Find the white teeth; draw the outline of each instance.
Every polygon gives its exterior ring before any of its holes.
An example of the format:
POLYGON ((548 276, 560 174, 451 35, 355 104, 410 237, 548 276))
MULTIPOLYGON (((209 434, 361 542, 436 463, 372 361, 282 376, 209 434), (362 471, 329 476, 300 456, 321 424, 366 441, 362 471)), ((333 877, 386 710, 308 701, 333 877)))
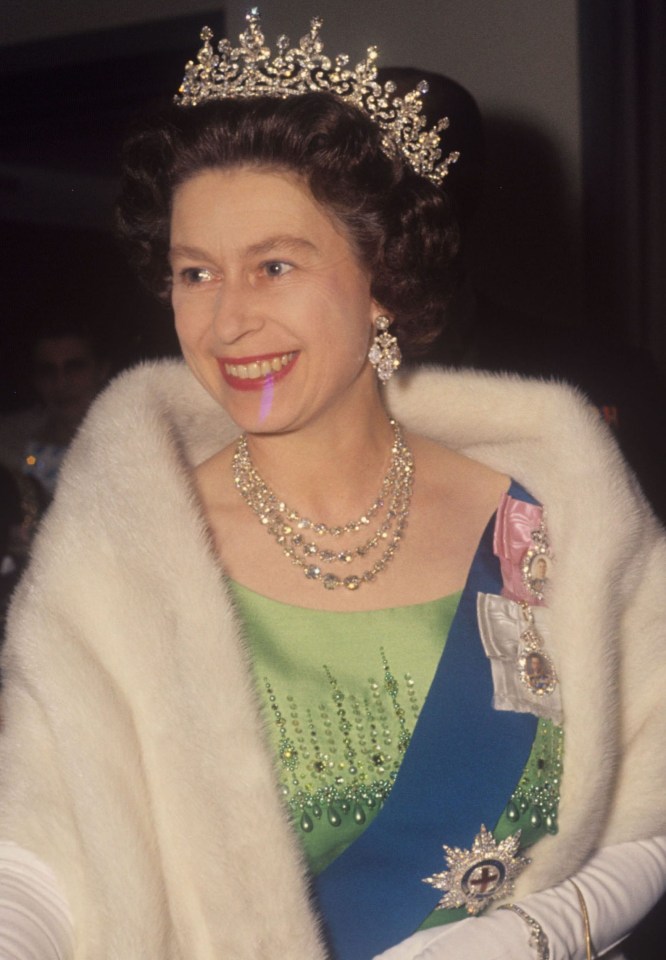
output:
POLYGON ((256 379, 267 376, 273 372, 278 372, 294 359, 295 353, 290 353, 274 357, 270 360, 254 361, 248 364, 225 364, 225 369, 228 375, 240 379, 256 379))

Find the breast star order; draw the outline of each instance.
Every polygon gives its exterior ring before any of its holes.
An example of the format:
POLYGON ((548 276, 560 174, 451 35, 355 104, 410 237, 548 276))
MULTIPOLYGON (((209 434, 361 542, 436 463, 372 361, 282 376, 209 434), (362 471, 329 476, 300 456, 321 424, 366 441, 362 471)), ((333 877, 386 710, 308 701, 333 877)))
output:
POLYGON ((464 906, 470 915, 477 915, 491 902, 512 893, 515 879, 532 860, 518 855, 521 834, 520 830, 499 843, 483 824, 470 850, 443 846, 447 865, 447 869, 422 880, 444 893, 435 909, 446 909, 464 906))

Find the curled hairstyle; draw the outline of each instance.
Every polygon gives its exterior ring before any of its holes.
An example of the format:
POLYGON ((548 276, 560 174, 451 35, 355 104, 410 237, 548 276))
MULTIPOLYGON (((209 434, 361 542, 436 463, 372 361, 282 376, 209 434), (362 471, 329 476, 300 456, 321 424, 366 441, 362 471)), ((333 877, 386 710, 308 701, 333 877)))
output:
POLYGON ((123 184, 117 207, 117 223, 136 269, 148 287, 165 298, 170 293, 171 279, 168 261, 171 203, 174 189, 203 170, 239 167, 273 168, 292 171, 303 178, 316 201, 333 213, 346 229, 349 240, 370 276, 372 297, 394 318, 393 328, 405 353, 415 353, 433 340, 441 328, 459 238, 445 194, 428 180, 414 174, 400 158, 389 159, 381 149, 379 129, 360 111, 328 94, 316 93, 279 100, 271 98, 214 101, 187 108, 172 106, 131 134, 123 151, 123 184))

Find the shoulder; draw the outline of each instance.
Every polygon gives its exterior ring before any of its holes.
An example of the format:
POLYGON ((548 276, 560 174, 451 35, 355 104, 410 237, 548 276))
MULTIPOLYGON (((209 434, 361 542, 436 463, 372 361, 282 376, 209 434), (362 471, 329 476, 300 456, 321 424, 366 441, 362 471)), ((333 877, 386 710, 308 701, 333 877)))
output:
POLYGON ((557 382, 533 380, 511 375, 423 368, 408 374, 389 388, 388 399, 392 412, 410 429, 513 477, 542 502, 569 498, 574 493, 585 494, 584 483, 606 489, 617 482, 628 496, 636 489, 609 428, 604 424, 596 407, 574 388, 557 382))
POLYGON ((408 434, 409 444, 416 459, 419 499, 428 503, 450 504, 460 511, 470 512, 473 518, 478 511, 487 516, 493 512, 510 483, 510 477, 478 460, 419 434, 408 434))
POLYGON ((582 425, 588 430, 605 430, 596 407, 587 400, 583 393, 564 383, 525 378, 512 374, 501 374, 468 370, 450 370, 426 365, 409 371, 388 385, 388 398, 391 409, 410 426, 428 436, 441 441, 446 437, 453 449, 491 442, 500 438, 543 436, 547 431, 556 439, 570 425, 582 425))
POLYGON ((96 399, 72 444, 65 459, 54 498, 34 542, 29 576, 53 597, 67 597, 70 606, 77 602, 79 583, 95 581, 102 591, 119 584, 142 583, 147 575, 154 591, 158 583, 170 584, 169 573, 152 581, 153 571, 181 569, 190 571, 192 582, 210 582, 220 575, 211 562, 210 539, 193 479, 194 469, 224 444, 225 433, 237 434, 238 430, 180 362, 162 362, 143 365, 121 375, 96 399), (106 567, 107 577, 96 577, 106 567))
POLYGON ((611 433, 595 407, 578 391, 560 383, 529 380, 514 376, 425 368, 389 385, 388 401, 392 411, 406 427, 516 480, 546 508, 553 543, 558 551, 560 574, 567 568, 567 579, 595 573, 606 578, 606 586, 621 581, 628 586, 653 544, 662 541, 663 533, 646 502, 611 433))
POLYGON ((192 477, 194 469, 238 433, 238 429, 180 362, 168 361, 143 365, 120 375, 95 401, 69 449, 61 471, 56 494, 35 542, 34 557, 48 558, 51 550, 81 557, 85 566, 89 550, 114 543, 113 552, 135 551, 142 531, 144 551, 159 553, 157 545, 170 535, 185 544, 191 527, 200 539, 205 539, 192 477))
POLYGON ((165 360, 144 364, 124 372, 105 389, 92 406, 72 446, 65 469, 65 475, 90 464, 93 469, 116 465, 125 468, 152 462, 157 465, 166 458, 177 456, 191 468, 204 461, 238 434, 238 430, 226 414, 195 379, 182 361, 165 360))
POLYGON ((119 374, 102 392, 92 406, 84 424, 84 428, 110 426, 114 424, 123 425, 123 417, 133 421, 157 417, 161 417, 178 422, 190 416, 201 416, 209 406, 217 409, 217 406, 198 383, 182 360, 171 359, 143 363, 119 374))

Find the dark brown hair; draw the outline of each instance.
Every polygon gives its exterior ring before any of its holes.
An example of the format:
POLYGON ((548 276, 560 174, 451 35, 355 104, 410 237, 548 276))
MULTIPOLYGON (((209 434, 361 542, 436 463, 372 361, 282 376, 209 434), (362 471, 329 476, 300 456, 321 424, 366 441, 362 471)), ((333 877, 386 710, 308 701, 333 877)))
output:
POLYGON ((165 297, 171 288, 168 255, 171 201, 175 188, 203 170, 239 166, 271 167, 291 170, 303 177, 315 199, 330 210, 345 227, 361 261, 370 272, 372 296, 394 317, 393 329, 406 353, 414 352, 434 339, 441 327, 451 281, 451 268, 459 239, 445 194, 429 181, 414 174, 399 157, 391 159, 382 151, 380 130, 360 111, 328 94, 307 94, 281 100, 270 98, 214 101, 187 108, 173 106, 135 130, 124 147, 122 192, 117 205, 117 224, 140 276, 152 290, 165 297))

